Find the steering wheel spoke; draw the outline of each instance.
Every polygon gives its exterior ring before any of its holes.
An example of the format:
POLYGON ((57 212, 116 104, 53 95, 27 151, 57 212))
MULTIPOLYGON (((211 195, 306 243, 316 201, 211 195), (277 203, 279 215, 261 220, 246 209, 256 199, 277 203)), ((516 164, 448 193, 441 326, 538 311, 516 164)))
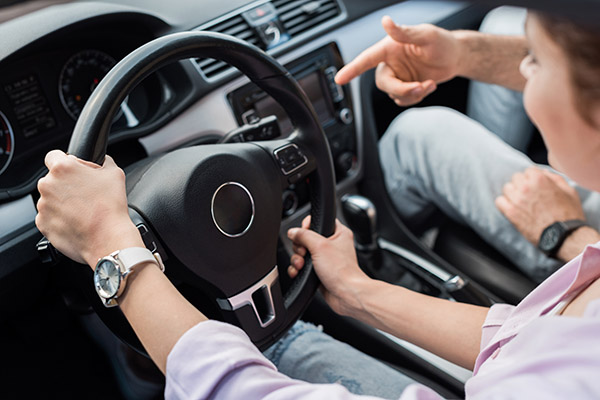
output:
POLYGON ((158 254, 158 255, 164 263, 168 260, 168 256, 164 248, 158 239, 156 235, 151 229, 149 225, 137 211, 132 208, 129 208, 129 215, 132 221, 137 228, 141 236, 145 246, 154 254, 158 254))
MULTIPOLYGON (((291 184, 309 177, 308 189, 312 206, 313 228, 322 235, 333 234, 335 222, 335 182, 331 157, 326 139, 310 101, 290 74, 266 53, 245 42, 226 35, 196 31, 178 33, 159 38, 134 51, 115 66, 95 89, 77 121, 69 147, 69 153, 86 160, 102 164, 106 153, 110 122, 125 98, 142 80, 168 63, 196 57, 222 60, 236 67, 283 107, 296 129, 294 135, 282 140, 268 140, 277 121, 266 118, 231 134, 234 143, 187 147, 143 160, 127 169, 127 194, 132 216, 148 247, 159 252, 163 258, 169 257, 167 276, 176 282, 189 301, 203 311, 208 297, 221 312, 214 316, 242 327, 256 345, 264 349, 285 333, 306 308, 320 283, 309 264, 283 293, 276 265, 276 254, 282 214, 282 192, 291 184)), ((118 310, 92 305, 100 317, 116 334, 139 350, 143 351, 133 332, 118 310)))

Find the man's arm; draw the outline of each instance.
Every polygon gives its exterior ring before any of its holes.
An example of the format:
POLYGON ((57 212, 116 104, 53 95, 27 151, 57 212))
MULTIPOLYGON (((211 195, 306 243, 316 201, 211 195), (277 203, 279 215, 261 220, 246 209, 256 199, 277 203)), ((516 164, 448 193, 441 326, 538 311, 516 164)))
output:
POLYGON ((326 238, 308 229, 310 222, 308 218, 303 221, 303 228, 293 228, 287 234, 294 244, 294 254, 291 260, 290 275, 294 276, 304 265, 304 256, 310 251, 314 267, 323 285, 323 293, 326 301, 338 313, 356 318, 374 327, 411 342, 463 367, 472 369, 479 351, 481 340, 481 329, 488 312, 488 308, 453 302, 413 292, 402 287, 371 279, 359 268, 356 258, 351 231, 337 220, 335 233, 331 237, 326 238))
POLYGON ((565 262, 570 261, 578 255, 581 254, 587 245, 596 243, 600 241, 600 233, 592 227, 584 226, 579 228, 567 237, 556 254, 557 258, 565 262))
MULTIPOLYGON (((525 238, 533 244, 537 245, 543 230, 554 222, 576 219, 585 220, 585 215, 577 191, 561 176, 555 173, 535 167, 531 167, 524 171, 513 175, 512 179, 504 185, 503 194, 496 199, 496 206, 525 238)), ((591 227, 581 227, 568 236, 556 254, 557 258, 565 262, 569 261, 581 253, 587 245, 600 241, 600 233, 591 227)))
POLYGON ((413 26, 398 26, 388 17, 383 17, 382 24, 388 36, 363 52, 338 72, 335 80, 340 84, 344 84, 370 69, 376 67, 376 83, 378 88, 386 93, 400 106, 415 104, 434 91, 438 84, 459 76, 504 86, 517 90, 522 90, 525 82, 519 71, 519 64, 528 52, 524 37, 490 35, 474 31, 450 31, 428 24, 413 26))
POLYGON ((519 91, 523 91, 525 80, 519 70, 520 63, 528 53, 527 43, 524 36, 505 36, 486 34, 475 31, 460 30, 453 32, 454 37, 458 40, 461 51, 461 62, 457 75, 467 78, 488 83, 495 84, 519 91))

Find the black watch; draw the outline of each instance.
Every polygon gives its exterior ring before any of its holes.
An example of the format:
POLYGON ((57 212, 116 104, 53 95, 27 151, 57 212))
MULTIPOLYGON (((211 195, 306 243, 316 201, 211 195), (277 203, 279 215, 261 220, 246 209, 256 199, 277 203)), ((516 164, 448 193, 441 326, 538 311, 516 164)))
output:
POLYGON ((589 226, 584 220, 573 219, 575 220, 560 221, 553 223, 544 229, 540 237, 538 244, 538 248, 549 257, 554 257, 568 236, 577 229, 583 226, 589 226))

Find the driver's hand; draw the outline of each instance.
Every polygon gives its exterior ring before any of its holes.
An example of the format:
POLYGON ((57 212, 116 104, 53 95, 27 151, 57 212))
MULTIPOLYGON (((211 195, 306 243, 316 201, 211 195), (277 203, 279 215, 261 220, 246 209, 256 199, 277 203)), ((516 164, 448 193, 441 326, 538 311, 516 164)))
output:
POLYGON ((323 285, 322 289, 325 299, 333 310, 341 314, 348 314, 348 310, 353 307, 353 296, 363 283, 371 280, 358 266, 354 244, 352 231, 336 220, 336 228, 334 234, 327 238, 309 229, 310 223, 310 216, 304 219, 301 228, 293 228, 288 231, 288 236, 293 242, 294 250, 288 272, 291 277, 295 277, 304 266, 307 251, 310 253, 315 270, 323 285))
POLYGON ((143 246, 141 238, 136 228, 129 218, 127 204, 124 173, 115 163, 111 157, 107 156, 102 167, 56 150, 48 153, 44 161, 50 172, 38 182, 40 198, 37 204, 38 214, 35 221, 38 228, 61 253, 78 262, 95 266, 96 261, 116 250, 128 247, 143 246))
POLYGON ((577 191, 560 175, 534 167, 530 167, 523 172, 515 173, 510 181, 503 186, 503 194, 497 198, 495 202, 497 207, 516 228, 532 243, 537 245, 543 229, 555 222, 573 219, 586 219, 577 191))
POLYGON ((459 64, 461 58, 459 42, 451 32, 429 24, 423 24, 415 26, 397 26, 390 17, 386 16, 382 19, 382 24, 387 34, 385 38, 364 51, 339 71, 336 77, 336 82, 343 85, 370 69, 376 67, 376 83, 378 88, 387 93, 398 106, 406 106, 418 103, 437 88, 437 84, 451 79, 458 74, 459 64))

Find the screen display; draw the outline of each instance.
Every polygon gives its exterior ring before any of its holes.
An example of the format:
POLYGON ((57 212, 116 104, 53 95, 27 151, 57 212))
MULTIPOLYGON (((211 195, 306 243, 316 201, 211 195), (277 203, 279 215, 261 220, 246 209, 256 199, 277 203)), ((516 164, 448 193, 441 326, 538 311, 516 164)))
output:
MULTIPOLYGON (((297 80, 306 93, 314 108, 322 126, 333 118, 332 111, 323 91, 319 72, 314 72, 304 77, 297 80)), ((268 96, 258 101, 254 105, 257 115, 262 118, 273 114, 277 117, 282 135, 287 135, 292 132, 293 127, 287 115, 281 106, 274 101, 272 97, 268 96)))
POLYGON ((49 130, 55 127, 56 123, 49 106, 40 86, 37 78, 33 75, 29 75, 5 85, 4 90, 10 102, 20 128, 23 134, 27 138, 49 130))

